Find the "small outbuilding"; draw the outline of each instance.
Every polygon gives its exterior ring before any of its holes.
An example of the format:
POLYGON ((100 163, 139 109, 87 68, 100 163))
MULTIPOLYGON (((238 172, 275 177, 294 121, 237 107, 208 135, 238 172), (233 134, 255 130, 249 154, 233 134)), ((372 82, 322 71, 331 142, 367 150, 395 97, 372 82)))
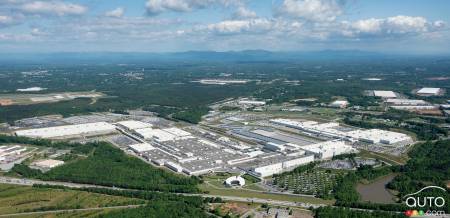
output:
POLYGON ((240 176, 234 176, 227 178, 224 182, 224 184, 227 186, 239 186, 241 187, 245 185, 245 179, 240 176))

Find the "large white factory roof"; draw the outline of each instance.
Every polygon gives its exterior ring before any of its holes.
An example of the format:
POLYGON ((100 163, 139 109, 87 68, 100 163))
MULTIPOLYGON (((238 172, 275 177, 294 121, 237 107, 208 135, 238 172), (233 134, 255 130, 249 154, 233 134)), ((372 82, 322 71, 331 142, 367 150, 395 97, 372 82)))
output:
POLYGON ((265 101, 261 101, 247 100, 241 100, 237 103, 242 104, 251 105, 255 105, 262 106, 266 104, 266 102, 265 101))
POLYGON ((435 95, 439 94, 439 93, 441 89, 439 88, 422 88, 416 92, 418 93, 416 94, 430 94, 435 95))
POLYGON ((155 149, 154 147, 147 143, 138 143, 140 144, 135 144, 129 145, 130 148, 136 152, 140 153, 143 152, 155 149))
POLYGON ((374 95, 378 97, 387 98, 395 98, 398 96, 392 91, 386 91, 378 90, 374 90, 374 95))
POLYGON ((190 133, 185 131, 178 128, 173 127, 171 128, 161 129, 157 129, 147 128, 134 130, 145 139, 152 139, 152 138, 160 142, 171 141, 173 140, 184 139, 191 137, 190 133))
POLYGON ((300 122, 292 120, 286 119, 272 119, 271 122, 299 129, 317 134, 323 134, 337 138, 346 139, 360 140, 365 142, 376 143, 391 144, 404 141, 412 141, 411 137, 405 134, 401 133, 383 130, 376 129, 362 130, 364 129, 347 132, 341 131, 332 127, 336 127, 340 124, 334 122, 317 124, 317 122, 313 122, 309 123, 305 122, 300 122))
POLYGON ((22 136, 36 138, 54 138, 70 136, 77 135, 97 135, 102 134, 111 133, 115 131, 115 126, 111 124, 104 122, 98 122, 94 123, 90 123, 73 125, 69 125, 53 127, 41 128, 25 130, 19 130, 15 132, 17 136, 22 136))
POLYGON ((355 152, 355 149, 348 145, 343 141, 337 140, 333 141, 328 141, 310 145, 300 147, 302 148, 300 149, 306 150, 305 151, 320 155, 322 159, 323 158, 328 158, 337 155, 345 153, 350 153, 355 152))
POLYGON ((388 99, 387 98, 386 103, 397 105, 424 105, 428 104, 427 102, 423 100, 407 99, 388 99))
POLYGON ((369 130, 357 130, 348 132, 347 134, 352 137, 364 141, 372 143, 376 143, 391 144, 404 141, 411 140, 412 140, 411 137, 405 134, 401 133, 383 130, 377 129, 371 129, 369 130))
POLYGON ((145 139, 155 139, 158 141, 164 142, 165 141, 170 141, 174 139, 175 137, 174 135, 160 129, 145 128, 143 129, 137 129, 136 132, 137 133, 143 137, 145 139))
POLYGON ((192 135, 190 133, 185 131, 178 128, 173 127, 171 128, 162 129, 162 130, 174 135, 177 137, 181 137, 188 136, 192 135))
POLYGON ((146 123, 139 121, 131 120, 127 120, 129 121, 122 121, 117 123, 117 124, 126 128, 130 130, 133 130, 146 128, 150 128, 154 125, 147 123, 146 123))

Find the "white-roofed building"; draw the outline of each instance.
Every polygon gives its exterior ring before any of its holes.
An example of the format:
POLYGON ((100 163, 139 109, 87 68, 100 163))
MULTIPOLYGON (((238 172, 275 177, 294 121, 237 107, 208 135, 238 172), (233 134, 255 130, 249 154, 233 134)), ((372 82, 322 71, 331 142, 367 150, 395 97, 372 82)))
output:
POLYGON ((334 140, 336 141, 328 141, 310 145, 304 146, 301 147, 301 149, 305 150, 307 154, 310 153, 310 154, 314 154, 316 158, 321 159, 329 159, 333 157, 334 156, 347 153, 353 153, 357 151, 343 141, 339 140, 334 140))
POLYGON ((128 121, 122 121, 117 123, 118 126, 125 129, 130 131, 138 129, 149 128, 151 128, 153 125, 149 123, 145 123, 140 121, 130 120, 126 120, 128 121))
POLYGON ((134 131, 142 138, 145 139, 153 139, 160 142, 170 141, 175 139, 176 137, 176 136, 172 134, 167 132, 160 129, 145 128, 143 129, 138 129, 134 131))
POLYGON ((104 122, 97 122, 95 123, 90 123, 73 125, 69 125, 53 127, 42 128, 23 130, 19 130, 14 133, 18 136, 21 136, 35 138, 43 138, 47 139, 58 138, 84 137, 89 136, 101 135, 113 133, 117 130, 114 125, 104 122))
POLYGON ((244 186, 245 184, 245 179, 240 176, 232 176, 228 178, 224 181, 224 183, 225 185, 230 186, 244 186))
POLYGON ((155 149, 154 147, 147 143, 138 143, 140 144, 135 144, 129 145, 130 149, 131 149, 137 153, 141 153, 147 151, 149 151, 155 149))
POLYGON ((374 96, 384 98, 396 98, 397 96, 395 92, 391 91, 378 90, 374 90, 374 92, 373 90, 374 96))
POLYGON ((64 164, 64 161, 49 159, 45 160, 43 160, 36 162, 32 163, 33 166, 43 169, 50 169, 64 164))
POLYGON ((174 127, 171 128, 167 128, 163 129, 162 130, 174 135, 177 137, 182 137, 189 136, 192 134, 188 132, 178 128, 174 127))
POLYGON ((425 105, 429 105, 429 103, 423 100, 409 99, 387 99, 385 102, 390 105, 397 106, 410 106, 425 105))
POLYGON ((369 143, 375 143, 388 144, 388 145, 397 143, 402 142, 412 142, 412 138, 409 136, 405 134, 396 132, 377 129, 371 129, 369 130, 358 130, 347 132, 347 135, 350 137, 355 138, 361 141, 369 143))
POLYGON ((170 169, 176 172, 182 172, 183 170, 183 169, 180 165, 170 161, 166 162, 163 164, 170 169))
POLYGON ((261 101, 247 100, 240 100, 238 103, 238 104, 243 105, 249 105, 258 106, 262 106, 266 105, 266 102, 265 101, 261 101))
POLYGON ((443 90, 440 88, 430 88, 427 87, 419 89, 416 93, 417 95, 426 96, 433 96, 442 94, 443 90))
POLYGON ((342 108, 346 108, 348 106, 349 102, 345 100, 336 100, 329 104, 330 107, 342 108))

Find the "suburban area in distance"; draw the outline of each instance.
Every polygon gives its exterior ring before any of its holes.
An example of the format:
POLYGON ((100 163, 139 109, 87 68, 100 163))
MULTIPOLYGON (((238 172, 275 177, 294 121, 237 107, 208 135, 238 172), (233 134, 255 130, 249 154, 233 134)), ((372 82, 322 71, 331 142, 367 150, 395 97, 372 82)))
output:
POLYGON ((349 218, 450 217, 450 54, 449 3, 435 0, 399 1, 301 0, 140 0, 136 1, 34 0, 0 0, 0 217, 67 218, 71 217, 118 218, 349 218))

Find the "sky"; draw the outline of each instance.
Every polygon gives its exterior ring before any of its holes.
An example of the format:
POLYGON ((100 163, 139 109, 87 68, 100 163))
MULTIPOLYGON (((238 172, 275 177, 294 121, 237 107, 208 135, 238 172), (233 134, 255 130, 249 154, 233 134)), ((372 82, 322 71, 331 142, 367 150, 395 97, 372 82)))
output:
POLYGON ((446 0, 38 0, 0 0, 0 53, 79 52, 173 52, 195 50, 209 50, 220 51, 243 50, 299 51, 334 50, 359 50, 392 53, 419 54, 441 54, 450 52, 450 1, 446 0))

